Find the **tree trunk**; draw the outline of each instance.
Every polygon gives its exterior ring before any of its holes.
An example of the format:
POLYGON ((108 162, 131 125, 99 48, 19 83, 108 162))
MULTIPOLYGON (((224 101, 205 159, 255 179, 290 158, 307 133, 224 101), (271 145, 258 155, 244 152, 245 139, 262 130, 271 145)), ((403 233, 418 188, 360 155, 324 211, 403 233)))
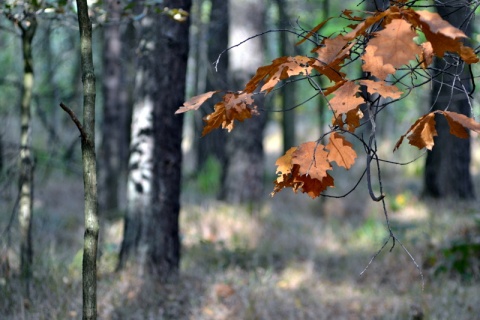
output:
MULTIPOLYGON (((206 86, 204 91, 225 90, 229 88, 228 73, 228 68, 229 62, 228 55, 223 55, 222 59, 220 60, 216 71, 213 64, 221 52, 228 47, 229 29, 229 17, 227 13, 230 5, 228 0, 211 0, 211 4, 210 21, 208 27, 207 44, 207 57, 206 66, 207 70, 206 75, 206 86)), ((226 162, 225 148, 226 132, 223 130, 214 130, 214 131, 198 140, 197 159, 197 169, 200 170, 204 165, 207 159, 212 156, 216 158, 221 163, 226 162)), ((202 111, 195 114, 197 126, 197 128, 202 128, 204 123, 202 119, 210 108, 213 110, 213 105, 208 103, 201 109, 202 111)))
MULTIPOLYGON (((282 109, 283 110, 282 117, 283 145, 283 149, 284 153, 292 147, 296 145, 295 138, 295 109, 290 109, 295 106, 295 83, 290 83, 289 85, 285 86, 280 90, 282 109)), ((287 1, 283 0, 276 0, 279 13, 279 22, 278 20, 279 29, 286 29, 291 28, 288 12, 287 1)), ((293 54, 293 44, 289 39, 287 32, 280 32, 280 56, 289 56, 293 54)))
MULTIPOLYGON (((471 147, 470 139, 460 139, 449 133, 449 127, 444 117, 436 116, 438 136, 434 138, 435 145, 432 151, 428 152, 425 169, 424 182, 424 195, 437 198, 450 197, 466 199, 473 199, 475 195, 470 171, 471 147)), ((446 109, 469 116, 471 115, 471 108, 467 92, 471 91, 470 75, 463 62, 456 66, 456 57, 446 57, 442 60, 438 60, 434 62, 435 73, 440 72, 440 76, 434 79, 431 100, 433 106, 432 110, 442 110, 446 109)), ((472 33, 468 18, 471 10, 465 2, 464 7, 460 10, 456 4, 455 8, 438 6, 438 13, 453 25, 464 30, 468 36, 472 33)))
MULTIPOLYGON (((188 20, 183 22, 176 21, 165 15, 150 14, 141 20, 141 35, 139 51, 140 55, 137 68, 136 89, 136 100, 133 112, 131 152, 129 167, 128 202, 124 236, 120 257, 120 267, 133 264, 142 275, 147 274, 155 276, 162 280, 167 280, 178 271, 180 255, 179 227, 178 222, 180 206, 179 202, 182 158, 181 144, 183 117, 173 114, 184 101, 187 60, 188 56, 188 20)), ((165 7, 182 9, 189 12, 191 4, 190 0, 163 1, 165 7)))
MULTIPOLYGON (((256 99, 257 105, 261 112, 259 116, 254 116, 243 123, 236 123, 237 127, 227 136, 227 159, 223 174, 223 185, 221 198, 231 203, 252 202, 261 199, 263 194, 264 170, 263 134, 268 114, 263 110, 263 99, 256 99)), ((235 44, 249 37, 264 31, 265 11, 264 1, 243 1, 235 0, 231 2, 230 19, 232 25, 230 38, 231 44, 235 44)), ((242 88, 259 67, 263 64, 264 45, 261 36, 250 40, 238 48, 231 50, 230 63, 231 74, 235 75, 233 80, 235 86, 242 88)))
POLYGON ((122 87, 123 82, 122 77, 125 71, 122 67, 122 43, 120 26, 121 12, 120 2, 116 0, 107 0, 105 3, 108 16, 104 29, 103 63, 104 69, 103 86, 104 100, 102 134, 102 146, 100 150, 100 158, 101 164, 99 201, 101 210, 105 217, 110 217, 119 210, 119 189, 123 181, 123 174, 126 167, 123 163, 125 143, 124 133, 126 126, 125 121, 127 117, 127 106, 122 104, 122 91, 127 89, 122 87))
POLYGON ((95 86, 95 77, 92 53, 92 25, 88 13, 88 6, 86 0, 77 0, 78 17, 80 36, 80 45, 83 91, 83 125, 79 127, 82 137, 81 141, 85 204, 84 209, 85 222, 84 245, 82 269, 83 283, 83 319, 96 319, 97 315, 97 299, 96 295, 97 285, 97 271, 96 267, 99 227, 98 216, 97 185, 95 145, 95 99, 96 95, 95 86))
POLYGON ((29 284, 32 274, 32 262, 33 256, 31 223, 32 225, 33 187, 33 177, 34 163, 31 148, 31 104, 33 89, 34 78, 32 48, 32 41, 36 31, 37 25, 37 21, 35 15, 31 13, 27 13, 24 20, 17 22, 21 30, 21 34, 24 63, 23 85, 22 92, 20 116, 21 121, 20 142, 20 163, 19 186, 19 210, 18 214, 21 239, 20 238, 21 274, 26 280, 26 293, 29 294, 29 284))

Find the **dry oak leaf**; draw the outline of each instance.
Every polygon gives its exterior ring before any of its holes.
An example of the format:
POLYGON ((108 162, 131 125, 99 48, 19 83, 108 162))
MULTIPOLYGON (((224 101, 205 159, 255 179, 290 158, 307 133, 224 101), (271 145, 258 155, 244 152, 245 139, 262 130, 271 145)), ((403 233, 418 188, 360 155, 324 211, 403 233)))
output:
POLYGON ((378 94, 386 98, 388 98, 397 99, 401 97, 402 93, 396 86, 389 85, 384 81, 362 80, 361 79, 360 84, 366 86, 367 92, 373 95, 374 94, 378 94))
MULTIPOLYGON (((294 147, 288 150, 285 155, 277 159, 276 164, 278 166, 276 171, 279 175, 274 182, 274 189, 271 194, 271 197, 283 189, 288 187, 292 189, 295 193, 299 191, 306 193, 311 197, 314 198, 320 195, 326 188, 334 186, 334 179, 326 172, 322 173, 323 177, 319 179, 313 177, 312 174, 316 174, 318 178, 318 172, 316 172, 316 161, 312 162, 313 152, 310 154, 302 154, 312 146, 310 145, 306 148, 302 145, 299 147, 294 147), (295 164, 294 155, 303 146, 304 150, 299 153, 300 157, 306 156, 311 157, 308 163, 295 164), (306 171, 303 167, 313 167, 308 174, 302 174, 306 171)), ((317 150, 322 150, 318 155, 324 158, 325 154, 325 151, 323 151, 323 146, 319 145, 317 150)), ((314 141, 311 143, 317 145, 314 141)), ((331 168, 328 163, 327 167, 331 168)))
POLYGON ((432 112, 421 117, 410 127, 406 134, 402 135, 396 144, 394 150, 395 151, 397 150, 403 141, 404 138, 410 133, 408 137, 409 143, 414 146, 420 149, 425 148, 432 150, 434 143, 433 138, 438 135, 435 126, 434 113, 432 112))
POLYGON ((357 155, 353 148, 353 144, 346 140, 343 136, 335 132, 330 135, 330 139, 328 143, 325 148, 329 151, 327 158, 329 162, 336 162, 340 166, 346 168, 347 170, 351 168, 355 162, 357 155))
POLYGON ((465 128, 469 129, 478 133, 480 133, 480 124, 473 119, 464 115, 455 112, 445 111, 439 111, 437 112, 443 114, 446 118, 450 127, 450 133, 460 138, 468 138, 470 137, 468 133, 465 128))
MULTIPOLYGON (((293 153, 297 150, 297 147, 292 147, 282 156, 278 158, 275 164, 277 167, 276 173, 279 174, 277 178, 274 182, 274 189, 270 196, 273 196, 284 188, 290 187, 296 190, 301 186, 302 182, 295 182, 292 170, 293 169, 292 158, 293 153)), ((298 166, 296 166, 296 172, 298 172, 298 166)))
POLYGON ((423 61, 422 62, 422 68, 426 69, 433 61, 434 54, 433 49, 431 42, 428 41, 421 44, 422 50, 423 61))
POLYGON ((431 12, 423 10, 415 11, 419 17, 419 21, 425 25, 433 33, 437 34, 441 34, 452 39, 463 38, 467 38, 465 33, 459 29, 453 26, 447 21, 442 18, 439 14, 435 12, 431 12))
POLYGON ((239 92, 241 93, 228 93, 224 95, 223 100, 214 106, 215 111, 203 118, 206 123, 201 136, 204 136, 214 129, 221 127, 228 130, 230 132, 234 126, 234 120, 242 121, 257 113, 251 93, 239 92))
POLYGON ((274 183, 275 184, 274 189, 270 195, 273 196, 280 191, 285 188, 290 187, 296 193, 299 191, 306 193, 312 198, 318 197, 325 190, 329 187, 334 187, 334 179, 327 173, 325 177, 320 180, 314 179, 309 176, 299 174, 299 165, 293 165, 291 174, 285 175, 280 176, 274 183))
POLYGON ((408 138, 411 144, 418 147, 420 149, 424 147, 431 150, 434 144, 433 137, 438 135, 436 134, 434 114, 441 114, 445 116, 450 128, 450 133, 460 138, 470 138, 469 134, 464 128, 480 133, 480 124, 473 119, 464 115, 455 112, 438 110, 430 113, 418 119, 407 132, 407 133, 400 138, 395 147, 394 151, 399 147, 403 140, 403 138, 412 132, 408 138))
POLYGON ((335 117, 332 117, 332 124, 341 128, 350 132, 354 132, 356 128, 360 127, 360 121, 363 117, 364 115, 362 111, 360 110, 360 106, 356 108, 351 110, 346 113, 346 114, 335 117))
POLYGON ((317 53, 317 58, 313 60, 312 65, 318 72, 327 76, 332 81, 336 82, 340 81, 344 78, 345 74, 340 71, 342 62, 350 55, 350 50, 354 43, 348 44, 348 41, 341 35, 332 39, 328 38, 325 39, 320 47, 319 47, 311 51, 317 53))
MULTIPOLYGON (((296 176, 295 182, 301 182, 301 192, 306 193, 313 199, 321 195, 321 193, 329 187, 334 187, 334 179, 327 173, 325 177, 320 180, 311 178, 312 177, 306 175, 296 176)), ((298 188, 296 190, 294 187, 294 191, 297 192, 298 188)))
POLYGON ((276 173, 286 174, 290 174, 293 165, 292 162, 292 158, 293 154, 297 149, 297 147, 292 147, 282 156, 278 158, 275 164, 277 167, 276 173))
POLYGON ((382 12, 376 12, 374 15, 367 18, 362 22, 356 25, 356 27, 351 31, 344 36, 345 39, 349 41, 354 39, 358 36, 360 35, 364 35, 367 29, 374 24, 378 22, 385 17, 391 13, 390 9, 382 12))
POLYGON ((327 176, 327 171, 332 169, 330 162, 328 160, 328 152, 324 150, 324 145, 320 144, 316 142, 307 142, 302 144, 293 152, 292 157, 292 164, 299 166, 299 175, 306 175, 314 179, 321 180, 327 176))
POLYGON ((376 55, 377 47, 371 46, 367 46, 364 54, 361 59, 364 60, 364 64, 362 66, 362 70, 366 72, 370 72, 372 75, 381 80, 385 80, 389 74, 394 74, 397 70, 390 64, 384 64, 382 56, 376 55))
POLYGON ((389 64, 396 68, 409 63, 410 60, 415 60, 417 55, 422 54, 420 46, 415 43, 413 39, 417 34, 413 30, 412 25, 406 21, 401 19, 394 19, 381 31, 374 33, 374 38, 369 41, 367 48, 370 46, 378 48, 373 55, 378 56, 382 56, 384 64, 389 64))
POLYGON ((183 106, 178 109, 175 113, 176 114, 184 113, 184 112, 192 110, 197 110, 203 103, 214 95, 214 94, 219 92, 218 90, 216 91, 210 91, 193 97, 184 103, 183 106))
POLYGON ((255 75, 250 80, 245 87, 244 91, 248 93, 253 93, 263 80, 264 83, 260 90, 260 91, 268 93, 282 80, 288 79, 290 77, 302 74, 309 75, 312 69, 310 65, 311 58, 303 56, 297 56, 293 57, 289 56, 283 56, 272 61, 272 64, 258 68, 255 75))
POLYGON ((364 99, 357 96, 360 86, 351 81, 347 81, 345 84, 335 91, 335 96, 330 100, 329 104, 336 118, 343 113, 347 113, 347 112, 356 108, 361 104, 364 103, 364 99))
POLYGON ((445 52, 450 52, 457 53, 468 64, 479 62, 479 59, 472 48, 464 46, 461 40, 462 39, 467 37, 464 32, 459 29, 454 27, 449 23, 443 19, 441 17, 438 13, 434 13, 427 11, 420 10, 415 12, 416 18, 428 41, 430 41, 434 52, 437 56, 442 57, 444 56, 445 52))

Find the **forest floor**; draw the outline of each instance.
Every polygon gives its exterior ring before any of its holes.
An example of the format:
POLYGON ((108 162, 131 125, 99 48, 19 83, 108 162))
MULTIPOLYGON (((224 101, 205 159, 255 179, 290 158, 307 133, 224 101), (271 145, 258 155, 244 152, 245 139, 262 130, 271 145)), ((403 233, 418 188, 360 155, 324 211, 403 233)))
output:
MULTIPOLYGON (((385 176, 388 212, 392 228, 401 243, 390 241, 369 265, 372 256, 380 250, 388 236, 382 204, 372 202, 363 184, 345 199, 311 199, 301 194, 295 195, 289 190, 282 191, 272 199, 267 196, 272 185, 267 185, 265 201, 247 206, 234 206, 214 200, 213 195, 205 194, 198 181, 185 180, 181 216, 182 258, 180 277, 163 285, 139 277, 133 270, 114 272, 124 224, 121 219, 102 222, 98 283, 98 305, 99 319, 457 319, 478 319, 480 314, 480 201, 469 202, 421 199, 418 195, 421 188, 419 175, 413 177, 393 171, 385 176), (402 244, 416 261, 421 271, 416 266, 402 244)), ((5 233, 2 234, 0 257, 0 319, 81 319, 81 258, 83 239, 83 190, 79 175, 53 172, 37 180, 34 224, 34 274, 30 300, 22 296, 22 284, 17 275, 19 260, 16 246, 8 248, 5 233)), ((2 233, 9 220, 12 200, 2 198, 0 225, 2 233)), ((12 244, 18 236, 15 222, 10 232, 12 244)), ((350 180, 340 176, 338 183, 348 185, 350 180)))

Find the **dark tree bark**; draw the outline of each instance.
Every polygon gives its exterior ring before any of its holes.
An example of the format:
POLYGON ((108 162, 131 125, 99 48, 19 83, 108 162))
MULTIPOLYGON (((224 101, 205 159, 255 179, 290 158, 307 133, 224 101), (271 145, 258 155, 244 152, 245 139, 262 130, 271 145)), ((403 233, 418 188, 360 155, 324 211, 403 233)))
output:
MULTIPOLYGON (((150 14, 141 20, 139 59, 137 69, 136 90, 132 129, 131 153, 129 165, 128 204, 125 226, 125 232, 120 255, 120 267, 134 264, 142 275, 147 274, 155 276, 162 280, 167 280, 178 272, 180 253, 179 228, 178 222, 180 206, 179 202, 182 158, 181 144, 183 117, 173 114, 184 101, 185 82, 188 53, 188 21, 180 22, 165 15, 150 14)), ((191 0, 163 1, 162 6, 190 11, 191 0)))
MULTIPOLYGON (((281 96, 281 101, 283 112, 282 116, 283 146, 284 153, 292 147, 296 145, 295 140, 295 109, 290 109, 295 106, 295 83, 292 83, 287 86, 283 87, 280 92, 281 96)), ((278 20, 279 29, 286 29, 291 28, 288 12, 287 1, 283 0, 276 0, 277 5, 279 12, 279 22, 278 20)), ((280 56, 289 56, 293 54, 293 43, 289 39, 287 32, 280 32, 280 56)))
MULTIPOLYGON (((221 52, 228 47, 229 29, 229 17, 227 13, 229 9, 229 0, 211 0, 211 6, 210 19, 208 27, 207 40, 206 83, 205 92, 215 90, 225 90, 229 88, 228 71, 229 60, 227 55, 223 56, 219 63, 216 71, 213 64, 221 52)), ((198 142, 197 157, 197 170, 201 169, 204 165, 207 159, 211 156, 215 157, 220 163, 224 163, 226 159, 225 150, 226 131, 222 130, 215 130, 203 137, 199 138, 198 142)), ((207 104, 201 109, 202 111, 195 114, 196 120, 196 126, 199 137, 204 124, 202 119, 213 106, 207 104)))
MULTIPOLYGON (((434 145, 433 150, 428 152, 425 169, 424 182, 424 195, 437 198, 449 197, 471 199, 475 197, 474 189, 470 172, 471 146, 470 139, 460 139, 449 133, 449 127, 446 120, 442 117, 437 115, 435 119, 438 136, 434 138, 434 145)), ((458 57, 446 56, 444 60, 438 60, 434 62, 435 73, 440 75, 434 78, 433 89, 431 95, 432 110, 442 110, 446 109, 469 116, 471 115, 471 107, 469 101, 468 92, 472 89, 468 69, 462 61, 458 61, 458 57)), ((467 35, 471 35, 471 28, 469 22, 471 15, 471 10, 465 1, 459 1, 454 7, 437 6, 438 13, 456 27, 463 29, 467 35), (464 8, 458 9, 460 2, 464 4, 464 8)))
POLYGON ((121 100, 122 91, 127 88, 122 87, 122 77, 124 69, 122 66, 122 44, 120 24, 121 14, 120 2, 116 0, 107 0, 105 3, 107 15, 107 20, 104 26, 104 39, 103 58, 104 74, 102 83, 104 99, 102 133, 102 142, 99 155, 100 157, 100 168, 99 173, 100 183, 99 202, 101 210, 106 218, 119 209, 119 189, 123 181, 123 174, 126 167, 124 163, 124 154, 123 149, 127 148, 125 136, 127 106, 121 104, 121 100))
MULTIPOLYGON (((247 120, 242 123, 236 123, 236 127, 227 137, 227 159, 226 164, 223 168, 223 185, 221 198, 231 203, 252 202, 262 199, 263 193, 264 164, 263 135, 267 117, 265 110, 261 110, 260 115, 247 120)), ((243 1, 235 0, 231 2, 230 19, 232 24, 231 33, 231 41, 234 45, 250 36, 264 32, 265 10, 264 1, 243 1)), ((247 42, 237 49, 230 51, 230 66, 231 73, 234 77, 233 81, 235 87, 242 88, 263 62, 264 45, 261 36, 247 42)), ((263 99, 256 100, 259 109, 263 109, 263 99)))

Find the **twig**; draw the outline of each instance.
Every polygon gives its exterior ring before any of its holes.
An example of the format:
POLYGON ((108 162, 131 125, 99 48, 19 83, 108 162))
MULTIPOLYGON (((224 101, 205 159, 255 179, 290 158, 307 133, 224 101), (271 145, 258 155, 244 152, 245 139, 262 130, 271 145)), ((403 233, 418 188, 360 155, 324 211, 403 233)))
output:
POLYGON ((67 106, 62 102, 61 101, 60 106, 70 117, 77 127, 80 132, 82 139, 85 139, 83 140, 88 141, 86 132, 85 132, 83 127, 81 123, 75 113, 67 106))
MULTIPOLYGON (((242 41, 223 50, 218 56, 216 60, 213 64, 216 72, 218 72, 218 65, 222 55, 232 49, 240 46, 246 42, 263 35, 274 32, 288 32, 293 34, 301 38, 305 38, 304 36, 294 31, 287 29, 271 29, 273 30, 268 30, 252 36, 242 41)), ((318 46, 318 43, 308 38, 306 40, 311 42, 316 46, 318 46)))

